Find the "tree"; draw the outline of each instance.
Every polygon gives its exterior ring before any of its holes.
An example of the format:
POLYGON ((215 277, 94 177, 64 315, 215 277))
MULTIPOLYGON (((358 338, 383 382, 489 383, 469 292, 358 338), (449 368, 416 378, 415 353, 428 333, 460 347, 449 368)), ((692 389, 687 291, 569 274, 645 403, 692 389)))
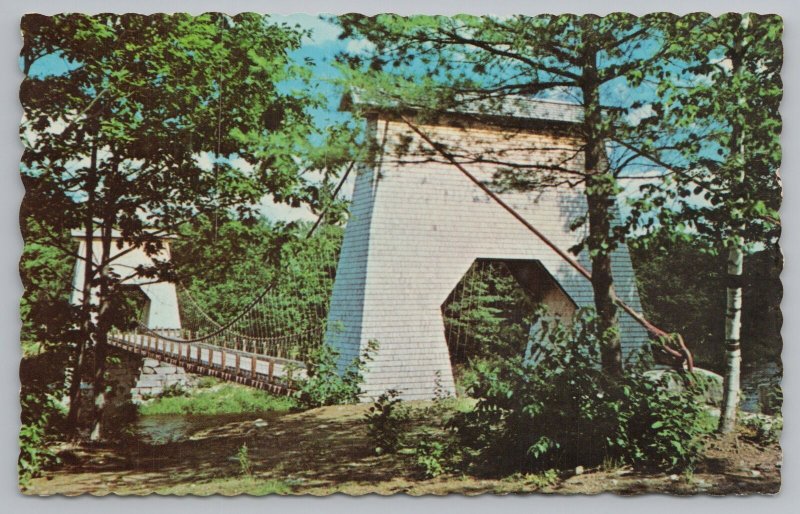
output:
MULTIPOLYGON (((725 369, 724 321, 727 300, 720 292, 725 290, 727 256, 724 251, 708 252, 707 242, 694 238, 674 238, 670 227, 662 227, 657 233, 645 235, 647 245, 634 241, 630 248, 643 308, 649 319, 667 331, 681 333, 691 344, 696 366, 723 374, 725 369)), ((745 255, 743 284, 742 340, 749 343, 742 347, 742 362, 757 365, 775 361, 780 357, 781 347, 780 329, 781 323, 780 303, 781 293, 780 276, 781 258, 779 250, 775 246, 745 255)))
MULTIPOLYGON (((305 33, 254 14, 229 16, 209 13, 198 16, 186 15, 26 15, 22 22, 24 41, 21 63, 26 76, 20 92, 25 114, 21 132, 25 150, 20 168, 27 188, 25 204, 35 218, 79 232, 85 241, 100 237, 101 254, 80 255, 53 236, 48 243, 68 258, 85 261, 85 283, 78 315, 82 335, 73 350, 69 424, 75 431, 80 411, 79 387, 89 350, 93 357, 94 406, 92 439, 101 437, 108 332, 118 320, 120 286, 126 278, 111 272, 116 253, 111 244, 116 230, 124 243, 153 254, 160 249, 159 235, 175 230, 182 223, 201 213, 213 218, 229 210, 244 218, 253 213, 264 194, 271 194, 275 201, 296 204, 315 201, 315 186, 302 172, 321 169, 319 143, 315 145, 309 111, 322 100, 308 91, 289 91, 288 81, 306 82, 310 75, 306 65, 293 64, 287 52, 298 47, 305 33), (60 73, 35 71, 44 59, 60 59, 67 71, 60 73)), ((136 275, 156 281, 175 277, 166 262, 133 271, 136 275)), ((328 162, 324 174, 336 172, 336 163, 328 162)))
POLYGON ((324 318, 331 292, 343 230, 339 225, 328 225, 317 228, 312 237, 306 237, 311 227, 308 223, 278 223, 264 218, 236 219, 229 215, 214 221, 201 215, 180 227, 180 236, 171 249, 173 262, 180 271, 179 303, 183 306, 181 316, 184 329, 217 327, 246 309, 265 288, 270 288, 269 301, 254 308, 255 316, 247 316, 236 325, 245 333, 257 333, 258 324, 276 316, 279 309, 284 332, 295 334, 306 333, 324 318))
POLYGON ((672 228, 674 237, 695 240, 711 253, 726 252, 725 364, 723 408, 719 428, 724 434, 734 429, 739 396, 744 272, 745 254, 776 245, 780 230, 778 210, 781 196, 778 172, 781 156, 779 136, 781 124, 779 109, 782 92, 780 73, 782 62, 781 39, 782 21, 775 15, 728 14, 715 18, 701 13, 682 18, 676 28, 676 43, 669 56, 687 63, 681 71, 681 79, 664 85, 662 126, 672 126, 706 134, 703 138, 688 138, 677 142, 673 151, 682 154, 685 162, 672 181, 647 186, 647 195, 672 204, 672 208, 659 210, 658 225, 672 228))
POLYGON ((579 154, 556 161, 531 165, 494 155, 477 154, 436 141, 434 146, 449 158, 459 157, 466 162, 489 162, 507 167, 497 178, 499 183, 525 190, 567 184, 584 187, 588 214, 575 225, 589 224, 585 243, 592 265, 591 279, 603 342, 602 365, 611 375, 622 375, 622 357, 611 255, 628 230, 626 226, 615 226, 616 196, 620 189, 618 181, 628 166, 641 161, 641 155, 624 147, 636 145, 637 124, 626 124, 626 117, 638 107, 632 98, 612 93, 616 87, 638 88, 646 77, 669 80, 660 70, 660 58, 666 51, 674 16, 662 13, 640 17, 616 12, 608 16, 514 16, 506 18, 466 16, 442 17, 381 15, 369 18, 358 15, 341 16, 342 36, 365 38, 374 46, 366 53, 343 55, 341 60, 351 67, 350 84, 389 108, 412 107, 426 117, 468 103, 473 110, 477 104, 483 112, 495 111, 516 95, 557 95, 574 99, 582 110, 576 136, 581 141, 579 154), (606 141, 622 141, 623 152, 613 155, 606 153, 606 141), (568 163, 582 162, 578 169, 568 163))

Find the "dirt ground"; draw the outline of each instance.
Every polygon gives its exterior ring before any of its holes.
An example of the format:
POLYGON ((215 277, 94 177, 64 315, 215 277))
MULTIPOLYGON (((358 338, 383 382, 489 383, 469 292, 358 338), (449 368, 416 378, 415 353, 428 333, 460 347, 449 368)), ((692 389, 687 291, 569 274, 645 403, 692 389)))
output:
POLYGON ((123 495, 164 494, 263 494, 268 493, 325 495, 335 493, 357 495, 375 493, 387 495, 401 493, 413 495, 458 493, 470 495, 488 493, 500 494, 517 493, 597 494, 607 492, 629 495, 648 493, 699 494, 735 494, 776 493, 780 488, 781 453, 779 447, 760 447, 744 435, 710 441, 703 461, 691 476, 639 472, 627 468, 587 470, 581 474, 567 473, 554 484, 541 489, 531 477, 519 476, 493 480, 458 476, 442 476, 428 481, 415 476, 409 458, 397 455, 376 455, 370 446, 363 420, 366 405, 327 407, 284 416, 267 422, 239 421, 197 432, 188 440, 153 446, 140 442, 100 446, 65 446, 61 448, 62 466, 32 481, 23 493, 33 495, 119 494, 123 495), (252 477, 242 477, 240 463, 236 456, 243 444, 247 445, 249 458, 253 465, 252 477))

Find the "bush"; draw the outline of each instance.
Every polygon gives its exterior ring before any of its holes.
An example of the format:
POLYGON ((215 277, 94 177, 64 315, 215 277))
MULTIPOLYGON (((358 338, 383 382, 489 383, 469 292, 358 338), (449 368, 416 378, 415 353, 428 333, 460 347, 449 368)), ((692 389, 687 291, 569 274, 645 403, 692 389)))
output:
POLYGON ((18 460, 18 468, 19 484, 24 488, 32 478, 41 476, 43 470, 59 462, 57 455, 49 448, 53 440, 51 436, 54 418, 63 417, 62 408, 51 395, 26 394, 20 399, 23 413, 23 423, 20 429, 19 436, 20 453, 18 460))
POLYGON ((360 396, 363 371, 377 349, 377 343, 370 342, 363 354, 348 365, 340 375, 338 364, 339 353, 328 344, 323 344, 311 354, 307 362, 306 373, 306 378, 298 381, 298 389, 295 396, 300 406, 306 408, 314 408, 322 406, 353 403, 357 403, 360 396))
POLYGON ((445 460, 446 446, 442 443, 438 441, 421 440, 415 451, 416 461, 416 468, 422 477, 427 479, 434 478, 444 473, 446 469, 445 460))
POLYGON ((702 428, 700 421, 701 406, 695 401, 696 389, 688 386, 681 391, 670 391, 642 374, 648 362, 629 367, 624 377, 616 379, 602 372, 599 365, 601 342, 596 336, 596 318, 590 310, 582 310, 576 315, 574 324, 568 327, 556 322, 545 323, 534 351, 529 359, 519 357, 480 361, 473 364, 473 380, 468 386, 468 393, 478 400, 474 411, 457 414, 449 425, 460 437, 465 461, 474 471, 493 473, 528 472, 599 464, 605 459, 619 459, 635 465, 651 465, 665 469, 690 468, 699 451, 702 428))
POLYGON ((408 428, 409 420, 409 411, 400 398, 398 390, 390 389, 378 397, 365 415, 368 428, 368 434, 374 445, 376 453, 394 453, 400 446, 401 438, 408 428))
POLYGON ((614 445, 622 458, 632 464, 651 466, 670 471, 692 469, 703 447, 702 435, 714 428, 708 424, 704 409, 702 386, 703 382, 693 382, 690 376, 684 375, 684 388, 679 392, 669 389, 667 376, 656 382, 643 375, 644 366, 639 365, 624 377, 621 389, 619 424, 617 431, 618 439, 614 445))

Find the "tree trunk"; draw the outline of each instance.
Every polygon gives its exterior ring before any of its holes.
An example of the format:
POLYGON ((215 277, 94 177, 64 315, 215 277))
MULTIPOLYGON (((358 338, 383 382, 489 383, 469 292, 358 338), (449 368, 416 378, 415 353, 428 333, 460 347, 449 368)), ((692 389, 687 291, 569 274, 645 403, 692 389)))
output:
POLYGON ((614 301, 614 294, 611 255, 614 246, 611 234, 612 210, 614 206, 616 179, 608 170, 602 168, 602 157, 604 153, 602 133, 602 117, 596 66, 597 52, 589 49, 585 57, 582 89, 584 105, 584 134, 586 146, 584 168, 586 179, 586 192, 589 234, 587 244, 592 264, 592 284, 595 307, 598 315, 598 336, 601 342, 601 364, 604 371, 613 376, 622 376, 622 356, 617 307, 614 301))
POLYGON ((602 343, 601 350, 601 364, 604 371, 613 376, 621 376, 623 372, 621 341, 618 326, 618 310, 614 300, 614 293, 610 245, 608 244, 611 221, 609 213, 609 201, 607 196, 588 194, 587 201, 589 212, 589 249, 591 254, 593 298, 598 317, 598 335, 602 343), (594 246, 590 241, 595 241, 594 246))
POLYGON ((82 408, 81 387, 83 376, 83 368, 85 364, 87 348, 90 342, 93 329, 93 322, 91 313, 92 291, 92 286, 94 274, 93 235, 94 231, 94 209, 97 161, 97 146, 93 145, 90 158, 89 175, 87 179, 87 191, 88 195, 84 220, 84 233, 86 248, 81 306, 82 310, 83 322, 80 338, 76 352, 75 360, 69 390, 70 405, 66 421, 67 429, 71 436, 77 436, 82 408))
POLYGON ((108 333, 111 327, 110 318, 110 295, 112 291, 108 266, 111 259, 111 253, 113 222, 113 217, 105 216, 101 237, 101 245, 102 249, 99 273, 100 277, 99 305, 98 320, 95 338, 94 381, 93 379, 94 407, 90 439, 94 442, 103 438, 104 426, 103 421, 107 399, 106 394, 107 383, 105 378, 106 368, 106 359, 108 351, 108 333))
POLYGON ((96 335, 95 342, 95 368, 93 385, 94 395, 94 407, 90 440, 95 441, 102 439, 104 432, 103 418, 106 404, 106 380, 105 380, 107 349, 107 330, 100 329, 96 335))
POLYGON ((725 372, 723 390, 723 400, 719 426, 719 431, 723 433, 729 433, 734 430, 736 423, 736 416, 740 393, 740 379, 741 357, 740 339, 741 325, 743 261, 743 238, 738 237, 735 244, 729 251, 727 269, 727 302, 725 322, 725 345, 726 359, 725 372))
MULTIPOLYGON (((729 215, 736 235, 732 239, 728 251, 726 286, 725 343, 725 367, 723 385, 723 398, 718 431, 724 434, 734 432, 740 395, 741 350, 741 324, 744 241, 743 236, 745 225, 740 204, 744 199, 745 162, 746 162, 744 139, 745 127, 741 119, 734 118, 731 135, 729 163, 733 163, 731 194, 734 203, 729 215)), ((737 38, 736 46, 731 55, 732 75, 737 76, 742 72, 742 51, 741 42, 743 38, 737 38)), ((743 17, 742 28, 747 29, 747 20, 743 17)))

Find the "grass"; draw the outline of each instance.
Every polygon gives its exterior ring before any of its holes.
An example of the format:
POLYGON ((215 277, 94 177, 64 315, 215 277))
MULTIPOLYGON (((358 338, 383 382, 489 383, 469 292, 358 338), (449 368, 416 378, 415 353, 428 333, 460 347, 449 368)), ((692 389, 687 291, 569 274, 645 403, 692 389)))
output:
POLYGON ((291 492, 291 486, 282 480, 268 479, 261 479, 247 476, 236 478, 222 478, 200 483, 183 483, 156 490, 156 494, 167 495, 191 495, 206 496, 214 494, 220 494, 225 496, 244 494, 259 496, 274 494, 285 495, 291 492))
POLYGON ((260 390, 229 383, 220 383, 209 386, 210 382, 200 383, 200 388, 181 395, 175 395, 158 397, 146 403, 139 406, 139 414, 144 415, 184 414, 201 415, 257 413, 267 411, 285 412, 290 410, 296 406, 294 399, 284 396, 278 397, 260 390))

